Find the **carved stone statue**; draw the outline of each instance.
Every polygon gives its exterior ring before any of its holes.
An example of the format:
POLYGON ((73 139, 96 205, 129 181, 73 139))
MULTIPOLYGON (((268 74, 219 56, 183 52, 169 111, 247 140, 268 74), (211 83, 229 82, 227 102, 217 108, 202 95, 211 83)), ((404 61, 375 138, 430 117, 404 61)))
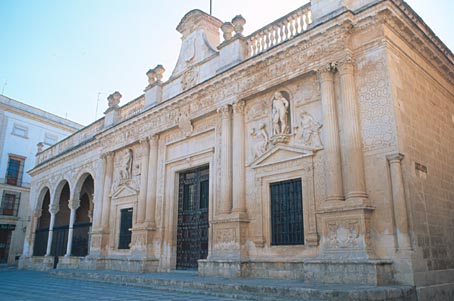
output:
POLYGON ((318 122, 307 112, 303 111, 300 115, 300 122, 301 126, 299 130, 299 137, 303 142, 306 146, 310 146, 316 148, 322 148, 323 146, 320 137, 320 133, 322 125, 318 122))
POLYGON ((126 180, 131 179, 132 172, 133 156, 133 151, 130 149, 128 149, 126 153, 122 156, 121 160, 120 179, 121 180, 126 180))
POLYGON ((272 115, 273 131, 273 135, 280 135, 289 133, 288 115, 289 107, 289 101, 283 96, 281 92, 277 91, 274 95, 272 103, 272 115))
POLYGON ((269 139, 265 123, 261 123, 258 129, 252 129, 251 135, 254 136, 259 136, 263 139, 254 145, 253 152, 253 160, 255 159, 267 151, 269 146, 269 139))

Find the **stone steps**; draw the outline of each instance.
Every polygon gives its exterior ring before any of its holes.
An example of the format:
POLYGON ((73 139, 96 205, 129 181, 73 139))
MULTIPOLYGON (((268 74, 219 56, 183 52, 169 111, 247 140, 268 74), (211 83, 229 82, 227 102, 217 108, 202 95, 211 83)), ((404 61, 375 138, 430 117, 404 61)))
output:
POLYGON ((49 272, 51 276, 121 285, 170 291, 244 300, 261 300, 266 301, 270 300, 331 301, 359 300, 416 301, 415 289, 410 286, 369 286, 310 284, 306 284, 301 281, 295 280, 245 279, 229 279, 213 277, 200 277, 194 272, 148 273, 143 274, 112 271, 57 270, 49 272))

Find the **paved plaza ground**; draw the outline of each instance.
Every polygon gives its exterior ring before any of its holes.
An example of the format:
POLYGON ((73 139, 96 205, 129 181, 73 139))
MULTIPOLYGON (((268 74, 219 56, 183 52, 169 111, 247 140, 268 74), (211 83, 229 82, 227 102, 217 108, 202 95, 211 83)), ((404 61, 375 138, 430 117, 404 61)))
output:
POLYGON ((222 298, 211 296, 166 291, 111 284, 53 277, 46 272, 30 271, 11 269, 0 269, 0 300, 7 301, 48 300, 46 301, 59 300, 81 300, 79 301, 95 300, 99 301, 104 300, 132 300, 172 300, 176 301, 195 300, 204 300, 221 301, 234 300, 236 299, 222 298))

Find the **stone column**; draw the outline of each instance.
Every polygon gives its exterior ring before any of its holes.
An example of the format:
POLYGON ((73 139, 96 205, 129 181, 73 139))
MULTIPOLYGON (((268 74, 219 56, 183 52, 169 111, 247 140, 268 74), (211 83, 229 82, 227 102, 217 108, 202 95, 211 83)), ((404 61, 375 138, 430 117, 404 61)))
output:
POLYGON ((53 230, 55 221, 55 217, 57 213, 59 210, 59 205, 57 204, 51 204, 49 207, 49 212, 51 215, 48 238, 46 252, 45 256, 50 256, 51 254, 51 250, 53 234, 53 230))
POLYGON ((230 105, 226 105, 218 109, 218 113, 220 113, 221 117, 221 139, 222 143, 221 148, 221 180, 220 196, 221 204, 221 213, 229 214, 232 210, 232 130, 231 126, 232 122, 232 109, 230 105))
POLYGON ((106 163, 105 156, 101 156, 97 161, 96 177, 95 184, 95 188, 94 207, 93 212, 94 210, 93 223, 93 229, 98 230, 101 226, 102 219, 103 201, 103 192, 104 182, 106 171, 106 163))
POLYGON ((343 150, 345 161, 343 178, 345 179, 346 199, 351 200, 359 199, 363 201, 367 198, 365 180, 364 163, 360 130, 360 125, 354 73, 354 66, 351 57, 347 56, 344 60, 339 63, 337 67, 340 75, 340 91, 343 109, 342 119, 343 129, 342 152, 343 150))
POLYGON ((114 152, 110 152, 105 155, 106 172, 105 175, 103 188, 102 211, 102 224, 101 224, 103 231, 108 232, 109 228, 109 221, 111 205, 110 193, 112 182, 113 174, 114 152))
POLYGON ((141 175, 140 188, 138 200, 137 221, 138 224, 142 224, 145 222, 146 210, 147 186, 148 179, 149 163, 149 153, 150 149, 148 139, 141 139, 140 144, 142 149, 141 168, 141 175))
POLYGON ((80 200, 69 200, 68 205, 68 206, 70 210, 70 216, 69 227, 67 244, 67 248, 65 256, 71 256, 72 245, 73 235, 73 229, 75 221, 76 216, 76 212, 80 205, 80 200))
POLYGON ((408 228, 408 219, 405 196, 403 178, 402 174, 401 161, 405 156, 397 152, 397 154, 388 155, 387 158, 390 168, 391 182, 393 205, 396 227, 398 247, 399 250, 407 250, 411 249, 411 246, 408 228))
POLYGON ((246 180, 245 179, 245 130, 244 117, 245 101, 239 101, 233 105, 233 141, 235 142, 232 146, 233 165, 232 178, 232 193, 234 209, 234 212, 242 213, 246 212, 245 191, 246 180))
POLYGON ((323 116, 324 139, 325 167, 326 189, 326 201, 339 201, 344 200, 342 176, 341 154, 340 149, 339 131, 335 98, 334 87, 333 66, 330 64, 318 70, 321 89, 321 97, 323 116))
POLYGON ((149 138, 149 148, 148 171, 147 191, 146 214, 146 221, 149 227, 154 228, 156 225, 155 219, 156 197, 157 180, 158 150, 159 135, 155 135, 149 138))

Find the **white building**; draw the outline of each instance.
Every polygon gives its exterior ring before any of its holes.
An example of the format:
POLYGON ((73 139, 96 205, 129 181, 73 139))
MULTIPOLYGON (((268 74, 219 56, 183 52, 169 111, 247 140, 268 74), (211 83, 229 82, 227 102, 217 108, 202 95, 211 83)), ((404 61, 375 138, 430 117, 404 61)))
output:
POLYGON ((82 127, 76 123, 14 100, 0 94, 0 194, 1 198, 0 209, 0 263, 16 263, 22 251, 25 232, 27 223, 30 217, 28 201, 30 188, 31 178, 26 172, 34 167, 37 147, 43 149, 54 144, 82 127))

